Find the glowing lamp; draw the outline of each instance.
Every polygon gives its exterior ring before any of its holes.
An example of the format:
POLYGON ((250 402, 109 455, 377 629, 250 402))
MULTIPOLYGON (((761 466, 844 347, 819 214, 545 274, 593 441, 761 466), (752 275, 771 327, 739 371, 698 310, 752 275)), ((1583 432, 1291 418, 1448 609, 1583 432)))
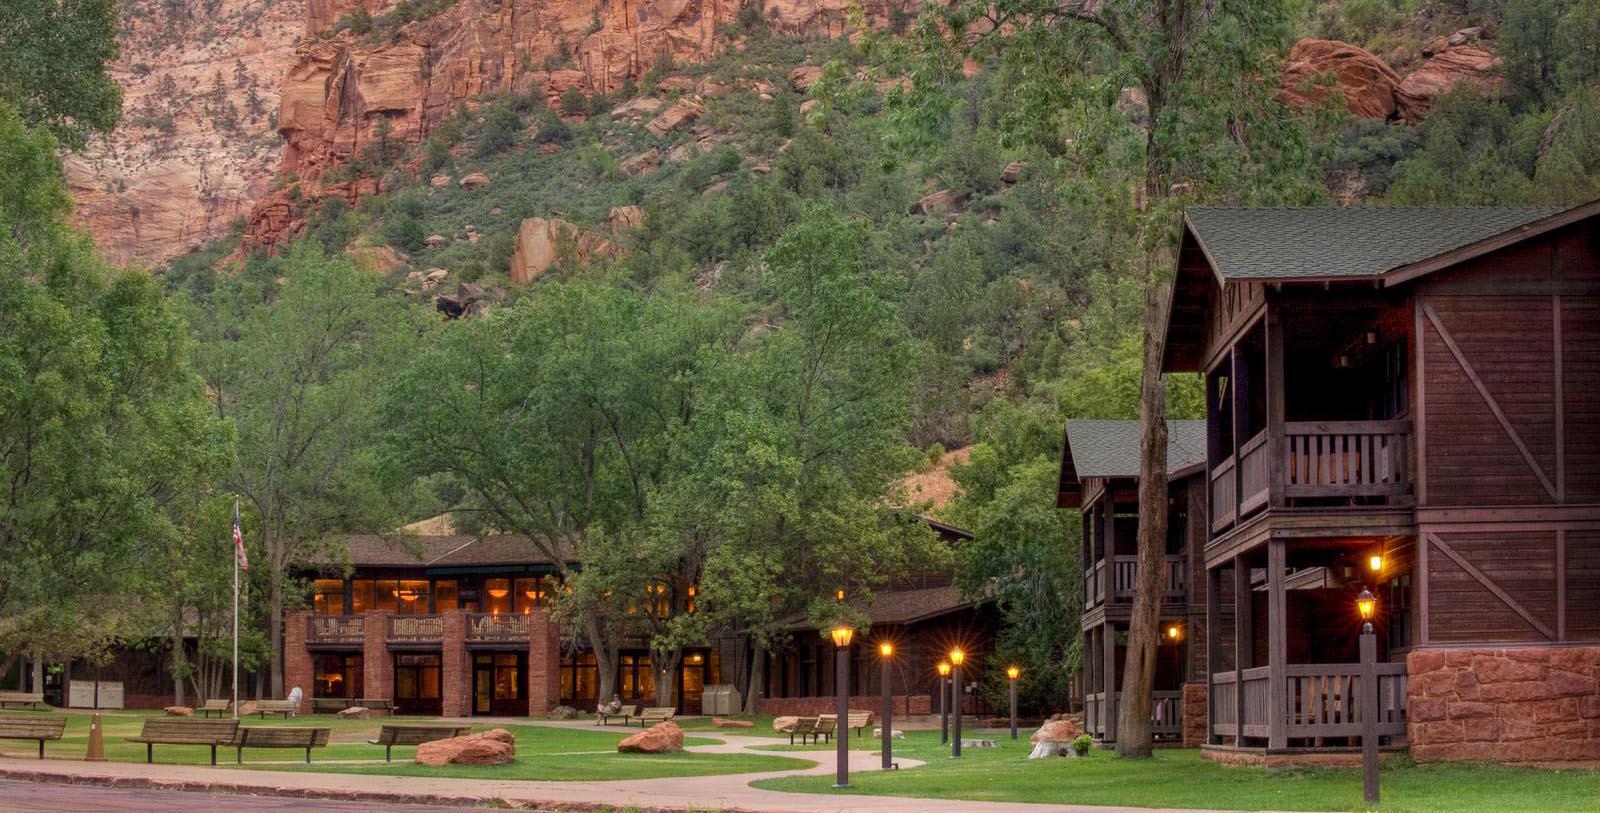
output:
POLYGON ((952 665, 958 667, 963 664, 965 656, 963 650, 959 648, 952 649, 949 655, 949 660, 952 665))
POLYGON ((851 626, 841 624, 828 631, 837 648, 846 648, 851 645, 855 631, 851 626))
POLYGON ((505 598, 509 592, 507 588, 492 588, 487 592, 494 598, 505 598))
POLYGON ((950 663, 946 661, 940 661, 937 665, 938 674, 942 677, 948 677, 952 668, 950 663))
POLYGON ((842 602, 845 598, 845 591, 842 589, 838 589, 836 592, 836 600, 842 602))
POLYGON ((1375 573, 1383 571, 1383 556, 1375 554, 1369 557, 1369 569, 1375 573))
POLYGON ((893 644, 888 641, 880 643, 879 647, 880 655, 885 658, 891 657, 893 653, 893 644))
POLYGON ((1008 679, 1014 681, 1018 679, 1020 675, 1020 667, 1013 665, 1007 668, 1006 672, 1008 679))
POLYGON ((1176 624, 1172 624, 1167 627, 1166 631, 1166 635, 1169 640, 1176 641, 1180 639, 1182 634, 1181 628, 1176 624))
POLYGON ((1364 587, 1357 599, 1357 608, 1362 620, 1370 622, 1375 614, 1376 604, 1376 600, 1372 593, 1364 587))

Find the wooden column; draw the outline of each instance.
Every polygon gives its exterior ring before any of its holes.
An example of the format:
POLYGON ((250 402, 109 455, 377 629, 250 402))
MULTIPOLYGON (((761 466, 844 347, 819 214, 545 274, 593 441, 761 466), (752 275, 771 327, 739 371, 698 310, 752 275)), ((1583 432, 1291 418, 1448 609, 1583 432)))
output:
POLYGON ((1235 503, 1229 507, 1234 517, 1233 524, 1236 528, 1240 522, 1239 509, 1243 498, 1242 463, 1240 451, 1244 442, 1250 439, 1240 436, 1247 422, 1248 399, 1247 388, 1251 384, 1247 380, 1247 364, 1237 342, 1230 349, 1229 354, 1231 369, 1232 402, 1231 417, 1233 429, 1232 434, 1233 446, 1230 452, 1234 463, 1231 475, 1234 481, 1233 491, 1235 503))
POLYGON ((1104 657, 1103 671, 1106 677, 1103 702, 1105 729, 1105 739, 1108 743, 1116 740, 1117 713, 1116 692, 1118 688, 1115 652, 1115 631, 1110 621, 1102 623, 1102 633, 1104 657))
POLYGON ((1216 569, 1207 568, 1204 572, 1207 592, 1206 599, 1206 667, 1207 701, 1206 742, 1215 744, 1221 741, 1213 732, 1213 724, 1216 693, 1213 676, 1220 670, 1220 590, 1222 581, 1220 568, 1216 569))
POLYGON ((1269 297, 1264 320, 1266 364, 1265 381, 1261 383, 1267 388, 1266 410, 1269 462, 1269 506, 1283 505, 1286 460, 1286 451, 1284 437, 1285 407, 1285 374, 1284 341, 1279 303, 1269 297))
POLYGON ((1269 690, 1268 725, 1270 749, 1281 749, 1287 746, 1286 727, 1287 703, 1286 658, 1286 622, 1285 579, 1286 541, 1274 538, 1268 542, 1268 613, 1269 639, 1268 644, 1269 690))
POLYGON ((1236 555, 1233 559, 1235 611, 1235 679, 1234 690, 1236 694, 1236 736, 1235 745, 1242 745, 1245 714, 1244 680, 1242 673, 1250 661, 1251 596, 1248 564, 1242 555, 1236 555))

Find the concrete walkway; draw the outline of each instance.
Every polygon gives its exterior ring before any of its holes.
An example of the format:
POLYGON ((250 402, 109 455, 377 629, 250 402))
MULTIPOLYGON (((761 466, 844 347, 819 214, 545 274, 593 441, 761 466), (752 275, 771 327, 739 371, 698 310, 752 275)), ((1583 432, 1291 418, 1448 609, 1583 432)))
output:
MULTIPOLYGON (((832 775, 835 765, 834 750, 778 753, 815 762, 810 768, 772 772, 637 780, 578 782, 476 779, 289 772, 202 766, 0 758, 0 779, 265 795, 398 804, 451 805, 483 804, 527 808, 553 805, 583 808, 605 805, 674 810, 758 811, 772 813, 923 811, 941 813, 1150 813, 1150 809, 960 801, 877 796, 788 793, 751 788, 749 782, 773 777, 799 775, 832 775)), ((696 730, 686 735, 722 739, 720 743, 688 747, 691 752, 775 754, 754 747, 788 742, 775 737, 696 730)), ((855 750, 848 755, 852 773, 879 770, 881 760, 876 753, 855 750)), ((590 722, 537 722, 556 727, 595 728, 590 722)), ((904 769, 922 764, 912 760, 899 760, 904 769)))

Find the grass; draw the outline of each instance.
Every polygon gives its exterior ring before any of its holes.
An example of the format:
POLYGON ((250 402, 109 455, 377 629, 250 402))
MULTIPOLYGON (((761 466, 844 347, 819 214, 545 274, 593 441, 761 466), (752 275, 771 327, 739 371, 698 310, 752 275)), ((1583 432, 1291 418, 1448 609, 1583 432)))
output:
MULTIPOLYGON (((1094 805, 1300 811, 1363 810, 1359 769, 1268 769, 1222 766, 1201 759, 1198 750, 1159 750, 1152 760, 1123 760, 1106 751, 1093 751, 1088 759, 1026 760, 1026 739, 1013 744, 1004 733, 977 735, 998 740, 999 749, 967 749, 960 760, 952 760, 938 742, 938 732, 908 732, 906 740, 896 742, 896 754, 928 762, 927 766, 888 773, 859 773, 851 777, 850 793, 1003 802, 1069 802, 1094 805)), ((1420 765, 1397 759, 1382 770, 1382 811, 1405 813, 1432 811, 1503 813, 1593 813, 1600 808, 1600 770, 1547 770, 1481 765, 1438 764, 1420 765)), ((756 782, 755 787, 784 791, 832 793, 830 777, 787 777, 756 782)))
MULTIPOLYGON (((731 754, 618 754, 615 746, 624 737, 639 730, 615 728, 589 730, 520 725, 504 726, 517 737, 517 760, 507 766, 467 766, 423 767, 412 762, 416 748, 396 746, 392 763, 347 764, 353 760, 382 761, 385 749, 368 743, 383 722, 438 724, 437 718, 400 717, 368 720, 341 719, 330 715, 315 715, 286 720, 249 718, 241 722, 247 726, 315 726, 331 728, 331 744, 314 752, 311 766, 298 761, 304 752, 294 749, 255 749, 244 752, 244 767, 257 769, 392 775, 545 780, 581 780, 636 779, 787 770, 807 767, 810 762, 778 756, 731 754)), ((145 759, 145 745, 127 742, 125 738, 137 735, 150 712, 101 712, 106 758, 111 761, 142 763, 145 759)), ((90 714, 65 712, 69 724, 62 740, 46 744, 46 757, 54 759, 82 759, 87 749, 90 714)), ((209 765, 210 748, 203 746, 156 745, 155 760, 158 764, 209 765)), ((36 756, 36 744, 26 741, 0 741, 0 754, 26 758, 36 756)), ((218 748, 218 765, 233 765, 234 749, 218 748)), ((719 740, 703 737, 686 737, 686 745, 714 744, 719 740)))

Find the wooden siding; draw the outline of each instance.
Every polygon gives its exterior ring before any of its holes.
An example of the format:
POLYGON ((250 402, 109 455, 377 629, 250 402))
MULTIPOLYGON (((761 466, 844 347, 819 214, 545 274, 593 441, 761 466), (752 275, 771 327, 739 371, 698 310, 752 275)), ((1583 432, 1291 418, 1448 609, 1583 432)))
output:
POLYGON ((1600 641, 1600 530, 1569 530, 1564 532, 1566 591, 1564 596, 1566 637, 1571 640, 1600 641))
POLYGON ((1557 639, 1555 530, 1502 531, 1427 533, 1424 537, 1428 543, 1429 637, 1432 643, 1550 641, 1557 639))

